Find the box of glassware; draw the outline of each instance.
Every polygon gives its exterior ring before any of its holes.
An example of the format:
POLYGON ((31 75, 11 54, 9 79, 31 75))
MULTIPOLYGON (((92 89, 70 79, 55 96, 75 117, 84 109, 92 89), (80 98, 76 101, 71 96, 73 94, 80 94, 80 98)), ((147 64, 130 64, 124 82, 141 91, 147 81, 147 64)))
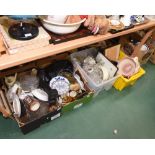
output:
POLYGON ((90 89, 94 90, 95 94, 95 97, 100 91, 105 90, 109 90, 113 85, 119 76, 120 75, 116 75, 117 69, 117 67, 116 67, 95 48, 90 48, 82 51, 76 52, 71 54, 71 60, 75 68, 80 71, 80 72, 83 76, 87 82, 87 83, 90 88, 90 89))

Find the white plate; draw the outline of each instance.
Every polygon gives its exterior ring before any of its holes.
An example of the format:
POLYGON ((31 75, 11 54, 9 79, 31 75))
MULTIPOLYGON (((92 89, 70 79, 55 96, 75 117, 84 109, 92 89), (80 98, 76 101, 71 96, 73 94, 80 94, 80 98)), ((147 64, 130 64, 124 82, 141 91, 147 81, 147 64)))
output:
POLYGON ((75 78, 79 84, 81 88, 81 89, 85 91, 84 84, 81 80, 79 75, 75 74, 74 75, 75 78))
POLYGON ((101 66, 98 67, 102 70, 103 74, 103 81, 108 80, 110 75, 109 74, 108 69, 105 67, 101 65, 101 66))
POLYGON ((44 101, 48 101, 48 94, 44 91, 40 89, 36 89, 32 91, 33 96, 34 96, 40 100, 44 101))
POLYGON ((13 96, 13 109, 16 116, 19 117, 21 116, 21 104, 19 99, 17 95, 15 93, 13 96))

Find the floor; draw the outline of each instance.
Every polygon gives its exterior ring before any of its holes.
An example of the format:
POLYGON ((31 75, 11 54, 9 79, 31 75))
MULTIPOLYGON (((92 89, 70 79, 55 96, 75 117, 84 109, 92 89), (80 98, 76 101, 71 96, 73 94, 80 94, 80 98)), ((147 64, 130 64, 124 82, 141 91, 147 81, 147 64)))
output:
POLYGON ((146 69, 146 75, 139 79, 135 85, 126 89, 121 92, 118 91, 113 88, 109 91, 105 92, 101 92, 90 104, 86 105, 81 108, 69 113, 58 119, 52 122, 44 124, 39 128, 24 136, 20 131, 16 123, 9 119, 4 119, 0 114, 0 138, 155 138, 155 65, 149 63, 143 67, 146 69))

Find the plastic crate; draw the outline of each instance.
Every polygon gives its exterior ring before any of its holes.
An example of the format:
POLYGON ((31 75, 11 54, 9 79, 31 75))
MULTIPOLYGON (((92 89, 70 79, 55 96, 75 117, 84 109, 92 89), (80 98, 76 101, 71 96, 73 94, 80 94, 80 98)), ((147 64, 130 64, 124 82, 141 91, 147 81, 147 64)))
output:
POLYGON ((87 74, 83 69, 81 66, 82 61, 88 56, 93 56, 95 58, 97 56, 98 52, 95 48, 91 48, 77 52, 71 54, 71 60, 74 66, 81 74, 87 82, 90 89, 94 90, 95 94, 95 97, 100 91, 105 90, 109 90, 113 85, 115 81, 119 76, 120 75, 114 76, 117 70, 117 66, 116 68, 108 59, 106 59, 101 53, 100 56, 105 63, 106 64, 104 64, 107 69, 110 70, 110 79, 100 84, 96 84, 87 74))
MULTIPOLYGON (((134 75, 128 79, 122 76, 121 76, 115 81, 114 86, 117 90, 121 91, 122 90, 126 87, 130 85, 134 85, 137 80, 143 75, 145 74, 145 70, 142 68, 140 68, 139 72, 134 75)), ((119 61, 120 60, 126 56, 124 53, 125 52, 120 51, 119 57, 119 61)))
POLYGON ((121 91, 122 90, 126 87, 130 85, 134 85, 137 80, 144 74, 145 74, 145 70, 141 68, 139 72, 128 79, 123 77, 124 76, 121 76, 115 81, 114 86, 116 89, 121 91))

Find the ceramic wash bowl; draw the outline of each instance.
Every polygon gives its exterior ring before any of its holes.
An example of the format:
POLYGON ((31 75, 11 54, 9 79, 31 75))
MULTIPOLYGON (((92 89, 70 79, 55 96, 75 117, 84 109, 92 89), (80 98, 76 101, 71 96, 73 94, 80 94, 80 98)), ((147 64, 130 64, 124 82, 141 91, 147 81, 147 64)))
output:
POLYGON ((59 34, 61 35, 66 34, 72 33, 76 31, 86 19, 82 19, 82 20, 76 23, 68 24, 59 23, 52 21, 46 20, 48 19, 40 18, 43 25, 46 29, 54 33, 59 34))

